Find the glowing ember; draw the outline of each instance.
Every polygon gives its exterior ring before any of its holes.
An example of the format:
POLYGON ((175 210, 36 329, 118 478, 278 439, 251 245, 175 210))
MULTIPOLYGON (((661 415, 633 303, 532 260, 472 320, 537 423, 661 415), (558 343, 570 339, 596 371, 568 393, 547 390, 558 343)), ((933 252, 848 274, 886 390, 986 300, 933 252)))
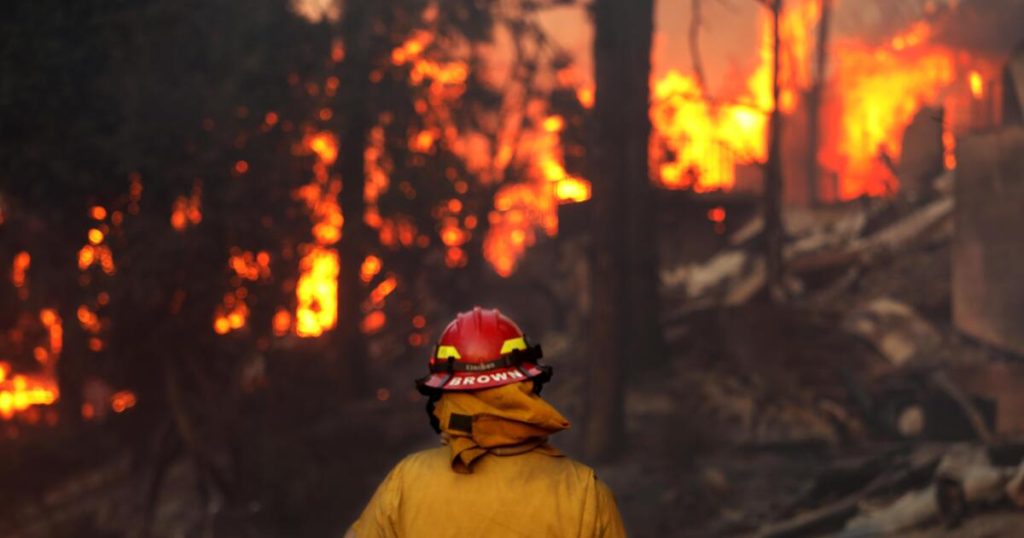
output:
POLYGON ((216 333, 220 335, 224 335, 236 330, 245 327, 250 312, 248 307, 244 300, 244 293, 240 295, 238 291, 245 289, 241 288, 234 293, 230 293, 225 295, 223 302, 216 310, 213 323, 213 328, 216 333))
POLYGON ((255 253, 248 251, 243 252, 234 248, 228 262, 229 267, 242 279, 250 281, 264 280, 269 279, 271 275, 270 262, 270 255, 266 251, 262 251, 255 253))
POLYGON ((288 334, 292 328, 292 317, 290 312, 286 309, 282 308, 276 312, 272 319, 272 328, 275 336, 282 337, 288 334))
POLYGON ((135 394, 133 392, 126 390, 125 390, 114 393, 111 397, 110 401, 111 409, 116 413, 121 413, 135 406, 137 402, 135 394))
POLYGON ((386 323, 386 316, 383 311, 376 310, 367 315, 362 321, 360 325, 360 330, 365 334, 373 334, 380 331, 386 323))
POLYGON ((369 298, 372 305, 378 308, 382 306, 385 298, 393 292, 397 287, 397 280, 394 275, 390 275, 371 291, 369 298))
MULTIPOLYGON (((214 331, 218 334, 223 335, 242 328, 246 325, 250 312, 246 302, 248 291, 244 286, 238 285, 231 293, 225 294, 223 301, 218 307, 215 313, 213 324, 214 331)), ((269 253, 262 251, 255 253, 233 247, 228 260, 228 266, 240 281, 249 281, 268 280, 271 275, 270 263, 271 259, 269 253)))
POLYGON ((101 331, 102 327, 99 316, 86 305, 80 305, 77 311, 77 317, 82 328, 88 333, 97 334, 101 331))
POLYGON ((947 128, 943 131, 942 140, 944 148, 944 167, 949 170, 953 170, 957 167, 956 152, 956 139, 952 131, 947 128))
POLYGON ((319 132, 307 136, 303 141, 303 145, 315 154, 320 162, 327 166, 333 165, 337 158, 338 154, 338 142, 336 137, 332 134, 328 132, 319 132))
POLYGON ((188 197, 180 196, 175 200, 173 207, 170 221, 173 228, 178 231, 182 231, 191 226, 195 226, 202 222, 201 201, 201 187, 198 183, 193 186, 192 194, 188 197))
POLYGON ((378 256, 370 255, 365 258, 361 266, 360 275, 361 280, 366 283, 370 282, 380 271, 382 268, 382 261, 378 256))
POLYGON ((12 263, 11 278, 12 284, 19 289, 19 295, 25 286, 27 281, 27 273, 31 264, 31 255, 27 252, 23 251, 16 254, 12 263))

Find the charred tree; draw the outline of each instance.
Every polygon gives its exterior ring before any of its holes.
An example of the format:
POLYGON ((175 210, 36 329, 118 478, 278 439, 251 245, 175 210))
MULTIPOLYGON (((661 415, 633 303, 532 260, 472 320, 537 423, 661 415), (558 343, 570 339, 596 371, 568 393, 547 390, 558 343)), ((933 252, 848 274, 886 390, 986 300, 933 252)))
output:
POLYGON ((593 5, 596 29, 594 51, 597 92, 594 114, 595 127, 590 154, 592 158, 593 197, 591 206, 593 227, 591 339, 590 343, 586 435, 588 456, 596 460, 612 458, 622 447, 624 435, 624 379, 626 358, 638 358, 657 345, 651 334, 658 331, 656 281, 655 244, 652 232, 651 189, 648 173, 647 148, 650 126, 648 115, 650 56, 653 21, 653 1, 599 0, 593 5))
POLYGON ((766 283, 770 298, 774 301, 781 301, 785 298, 783 254, 784 231, 782 217, 783 184, 782 179, 781 152, 782 117, 779 105, 780 91, 780 51, 781 47, 780 28, 780 20, 783 7, 783 0, 774 0, 770 2, 773 19, 773 48, 772 109, 770 114, 768 158, 765 167, 765 188, 764 197, 766 283))
POLYGON ((821 0, 817 39, 815 67, 814 72, 815 78, 811 87, 807 94, 808 134, 807 165, 808 197, 810 205, 817 205, 820 201, 820 166, 818 155, 821 142, 820 126, 821 120, 821 110, 826 77, 832 5, 832 0, 821 0))

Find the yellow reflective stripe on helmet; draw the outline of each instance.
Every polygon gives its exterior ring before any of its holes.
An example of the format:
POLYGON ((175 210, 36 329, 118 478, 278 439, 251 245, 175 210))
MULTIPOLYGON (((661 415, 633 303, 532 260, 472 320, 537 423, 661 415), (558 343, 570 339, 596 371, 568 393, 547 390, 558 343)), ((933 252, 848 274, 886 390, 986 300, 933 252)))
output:
POLYGON ((509 339, 504 342, 500 351, 502 355, 518 350, 523 350, 527 349, 527 345, 524 337, 519 337, 515 338, 509 339))
POLYGON ((451 345, 439 345, 436 352, 436 359, 453 359, 460 360, 461 357, 456 347, 451 345))

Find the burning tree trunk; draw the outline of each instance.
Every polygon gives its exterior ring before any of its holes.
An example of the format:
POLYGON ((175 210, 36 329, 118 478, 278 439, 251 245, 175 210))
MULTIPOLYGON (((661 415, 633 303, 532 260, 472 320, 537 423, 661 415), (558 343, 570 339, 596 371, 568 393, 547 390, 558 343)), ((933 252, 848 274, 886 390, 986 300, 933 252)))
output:
POLYGON ((628 341, 630 358, 641 358, 645 350, 657 345, 650 335, 658 332, 656 287, 655 245, 651 231, 651 196, 647 165, 649 77, 653 8, 653 0, 598 0, 594 6, 596 32, 594 53, 597 96, 595 107, 595 132, 591 147, 593 188, 592 214, 593 230, 593 303, 587 393, 588 411, 586 429, 588 456, 597 460, 611 458, 622 445, 624 430, 624 375, 628 341))
POLYGON ((777 301, 782 299, 785 294, 783 278, 783 253, 784 231, 781 215, 782 209, 782 182, 781 149, 782 117, 779 105, 780 93, 780 20, 783 7, 783 0, 773 0, 770 5, 773 15, 773 56, 772 109, 770 118, 769 153, 765 168, 765 198, 764 202, 765 222, 765 249, 767 276, 767 289, 772 300, 777 301))
POLYGON ((821 0, 817 42, 817 48, 815 68, 815 78, 812 86, 807 95, 808 133, 807 165, 808 193, 809 202, 812 206, 817 204, 820 200, 820 168, 818 158, 818 154, 820 146, 820 118, 822 99, 826 76, 832 4, 832 0, 821 0))

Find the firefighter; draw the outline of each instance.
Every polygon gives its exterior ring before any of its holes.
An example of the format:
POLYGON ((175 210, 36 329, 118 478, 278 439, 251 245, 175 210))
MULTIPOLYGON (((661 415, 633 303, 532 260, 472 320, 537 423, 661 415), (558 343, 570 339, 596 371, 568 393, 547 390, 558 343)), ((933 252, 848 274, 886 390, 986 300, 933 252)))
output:
POLYGON ((444 331, 429 363, 430 374, 416 382, 420 392, 428 396, 427 412, 433 427, 441 436, 443 446, 408 456, 390 472, 346 536, 360 538, 397 537, 623 537, 625 532, 612 493, 590 468, 569 458, 547 443, 550 435, 568 428, 570 423, 538 394, 551 376, 551 367, 540 365, 541 346, 531 344, 517 325, 497 310, 477 308, 458 315, 444 331))

